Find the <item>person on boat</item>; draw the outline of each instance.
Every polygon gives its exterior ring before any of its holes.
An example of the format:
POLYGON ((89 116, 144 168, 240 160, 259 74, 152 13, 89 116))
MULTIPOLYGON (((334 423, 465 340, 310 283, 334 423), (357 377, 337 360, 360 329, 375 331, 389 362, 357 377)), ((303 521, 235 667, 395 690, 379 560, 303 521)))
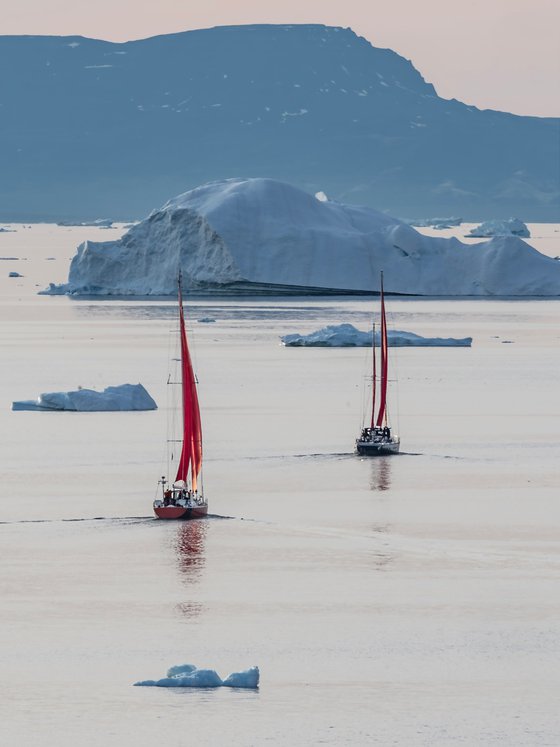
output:
POLYGON ((164 492, 164 505, 167 506, 171 503, 172 493, 169 489, 164 492))

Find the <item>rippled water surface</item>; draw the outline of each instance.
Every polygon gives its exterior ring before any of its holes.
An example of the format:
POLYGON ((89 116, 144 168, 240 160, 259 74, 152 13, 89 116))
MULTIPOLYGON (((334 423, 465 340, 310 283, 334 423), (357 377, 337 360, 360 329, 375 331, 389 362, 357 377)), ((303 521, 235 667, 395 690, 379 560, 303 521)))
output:
MULTIPOLYGON (((4 743, 29 746, 276 745, 559 745, 556 699, 559 685, 560 455, 560 301, 389 299, 392 327, 431 336, 474 337, 473 348, 392 349, 390 407, 402 439, 401 456, 364 460, 351 453, 362 417, 369 360, 367 350, 286 349, 279 344, 280 335, 347 321, 365 330, 373 307, 370 299, 196 299, 188 306, 189 323, 199 381, 205 440, 204 483, 212 514, 207 520, 181 524, 154 521, 150 512, 164 453, 168 412, 167 361, 175 304, 166 300, 76 300, 35 295, 50 281, 63 282, 75 245, 84 238, 113 239, 119 231, 38 226, 0 235, 0 256, 20 258, 0 261, 0 321, 3 361, 0 372, 2 602, 0 640, 4 685, 0 708, 4 743), (10 402, 50 391, 142 382, 161 407, 146 413, 11 413, 10 402), (259 691, 132 688, 136 680, 161 677, 169 666, 187 662, 216 669, 222 675, 257 664, 262 671, 259 691)), ((557 227, 547 227, 546 251, 554 256, 557 227)))

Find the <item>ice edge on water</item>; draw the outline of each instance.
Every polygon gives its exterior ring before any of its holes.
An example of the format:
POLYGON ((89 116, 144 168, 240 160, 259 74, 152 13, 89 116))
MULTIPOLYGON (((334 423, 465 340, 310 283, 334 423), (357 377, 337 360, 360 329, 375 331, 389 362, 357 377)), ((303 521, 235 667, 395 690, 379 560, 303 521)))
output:
POLYGON ((243 671, 230 674, 224 681, 213 669, 198 669, 195 665, 189 664, 170 666, 165 677, 158 680, 146 680, 135 682, 134 686, 177 687, 200 688, 216 688, 221 686, 235 688, 254 689, 258 688, 260 676, 259 668, 255 666, 243 671))

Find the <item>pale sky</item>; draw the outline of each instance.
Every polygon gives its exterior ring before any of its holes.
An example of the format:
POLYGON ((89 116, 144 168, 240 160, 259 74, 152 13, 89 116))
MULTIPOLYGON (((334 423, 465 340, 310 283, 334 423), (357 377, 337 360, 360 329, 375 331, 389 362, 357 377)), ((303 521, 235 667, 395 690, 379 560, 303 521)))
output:
POLYGON ((560 0, 283 0, 278 3, 265 0, 198 0, 55 0, 0 0, 0 30, 3 34, 80 35, 107 40, 120 41, 211 26, 258 23, 318 23, 349 27, 378 47, 388 47, 411 60, 427 81, 433 83, 440 96, 457 99, 480 107, 541 116, 560 116, 560 0))

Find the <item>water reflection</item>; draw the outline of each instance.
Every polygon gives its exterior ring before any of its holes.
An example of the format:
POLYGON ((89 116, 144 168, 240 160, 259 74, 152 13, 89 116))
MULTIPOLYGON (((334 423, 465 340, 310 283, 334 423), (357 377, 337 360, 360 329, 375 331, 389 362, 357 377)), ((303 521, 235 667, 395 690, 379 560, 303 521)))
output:
POLYGON ((191 520, 178 523, 177 530, 174 541, 174 547, 176 554, 177 565, 181 574, 182 580, 189 584, 198 582, 205 564, 205 557, 204 553, 205 545, 205 540, 208 523, 204 520, 191 520))
MULTIPOLYGON (((352 305, 328 306, 317 303, 301 306, 297 306, 283 302, 284 298, 265 304, 241 300, 224 304, 208 302, 200 303, 190 297, 188 307, 188 319, 193 322, 200 318, 214 318, 217 322, 232 321, 289 321, 293 322, 318 320, 322 324, 334 324, 344 322, 365 323, 369 321, 370 313, 368 309, 357 309, 352 305)), ((152 297, 137 297, 132 304, 129 297, 118 298, 114 296, 103 299, 95 296, 72 297, 73 304, 72 309, 78 317, 151 320, 175 320, 177 312, 175 298, 156 300, 152 297)), ((309 302, 308 297, 302 300, 309 302)))
POLYGON ((370 487, 371 491, 385 491, 389 490, 391 486, 392 466, 392 461, 395 456, 386 456, 384 457, 379 457, 371 458, 370 487))
MULTIPOLYGON (((181 579, 186 585, 191 586, 197 584, 200 580, 205 563, 205 541, 208 524, 206 520, 190 520, 178 523, 173 542, 177 564, 181 579)), ((198 617, 203 611, 203 605, 195 601, 189 599, 177 604, 175 608, 182 616, 190 619, 198 617)))

